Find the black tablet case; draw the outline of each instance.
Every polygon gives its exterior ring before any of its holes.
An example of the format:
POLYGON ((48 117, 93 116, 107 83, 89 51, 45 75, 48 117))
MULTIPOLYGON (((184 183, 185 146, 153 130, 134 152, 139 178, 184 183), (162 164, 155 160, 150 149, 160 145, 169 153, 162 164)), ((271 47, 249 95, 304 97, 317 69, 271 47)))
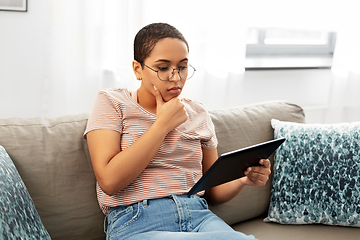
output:
POLYGON ((279 139, 273 140, 237 150, 230 152, 222 154, 218 159, 208 170, 202 177, 193 187, 188 193, 189 196, 196 194, 196 193, 216 186, 245 176, 244 172, 248 167, 253 166, 260 166, 259 161, 261 159, 267 159, 285 140, 285 138, 281 138, 279 139))

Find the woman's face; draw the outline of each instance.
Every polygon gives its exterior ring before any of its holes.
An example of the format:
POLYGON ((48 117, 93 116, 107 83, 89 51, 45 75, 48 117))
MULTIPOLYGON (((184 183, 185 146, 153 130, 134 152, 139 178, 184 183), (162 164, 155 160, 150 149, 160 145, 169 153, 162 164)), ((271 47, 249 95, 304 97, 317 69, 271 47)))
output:
POLYGON ((154 95, 154 86, 159 90, 165 102, 171 99, 180 95, 183 89, 186 80, 181 79, 179 75, 178 70, 175 70, 173 76, 167 81, 162 81, 158 78, 158 74, 154 71, 163 70, 171 67, 175 69, 188 65, 188 52, 186 44, 182 41, 178 39, 174 38, 163 38, 156 44, 151 53, 145 60, 144 64, 148 66, 144 66, 141 72, 142 83, 142 87, 145 87, 147 91, 154 95))

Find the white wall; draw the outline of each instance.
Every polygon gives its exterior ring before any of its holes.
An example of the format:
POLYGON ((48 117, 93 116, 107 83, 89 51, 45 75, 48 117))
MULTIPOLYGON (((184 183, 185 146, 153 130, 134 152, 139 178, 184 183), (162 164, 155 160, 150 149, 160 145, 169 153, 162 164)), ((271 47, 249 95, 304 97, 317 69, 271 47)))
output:
POLYGON ((0 11, 0 117, 7 117, 24 115, 25 116, 35 116, 41 114, 40 109, 33 108, 42 100, 42 90, 44 75, 44 55, 45 29, 46 25, 44 18, 46 12, 44 9, 44 0, 38 0, 34 1, 29 1, 28 12, 20 12, 0 11), (36 86, 35 91, 28 91, 29 86, 36 86))
MULTIPOLYGON (((40 103, 46 99, 42 94, 44 86, 44 79, 46 78, 45 65, 47 61, 44 47, 47 40, 46 31, 46 0, 29 1, 28 12, 10 12, 0 11, 0 118, 21 117, 33 117, 42 116, 43 110, 40 103), (28 91, 30 86, 35 86, 32 90, 28 91)), ((308 122, 324 122, 324 111, 331 100, 329 94, 333 85, 331 71, 323 68, 318 70, 280 70, 258 71, 246 71, 243 80, 242 87, 239 91, 235 104, 240 105, 272 100, 286 100, 299 104, 305 109, 308 122)), ((350 120, 354 121, 360 121, 359 114, 350 120)), ((354 106, 359 109, 360 103, 354 106)))

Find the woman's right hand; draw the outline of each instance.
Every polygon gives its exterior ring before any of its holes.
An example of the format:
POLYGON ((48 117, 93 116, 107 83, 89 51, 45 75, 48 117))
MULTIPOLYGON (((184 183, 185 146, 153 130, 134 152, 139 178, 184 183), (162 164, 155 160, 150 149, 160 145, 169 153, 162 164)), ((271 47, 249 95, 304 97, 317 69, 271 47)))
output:
POLYGON ((188 117, 186 113, 184 104, 182 103, 178 97, 173 98, 167 102, 164 101, 162 96, 159 90, 154 87, 155 91, 155 95, 157 104, 157 117, 156 121, 159 122, 160 126, 162 126, 166 128, 168 132, 169 132, 177 127, 186 121, 188 117))

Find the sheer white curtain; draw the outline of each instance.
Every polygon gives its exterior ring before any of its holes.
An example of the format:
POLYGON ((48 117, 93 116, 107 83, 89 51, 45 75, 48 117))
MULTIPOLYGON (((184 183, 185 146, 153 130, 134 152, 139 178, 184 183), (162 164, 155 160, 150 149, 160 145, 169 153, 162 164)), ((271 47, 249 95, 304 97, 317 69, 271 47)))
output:
POLYGON ((67 0, 63 1, 45 1, 47 14, 46 19, 47 23, 46 27, 45 52, 45 66, 42 108, 43 116, 57 116, 69 114, 85 112, 91 105, 89 97, 95 94, 100 86, 100 82, 102 70, 103 55, 101 50, 105 7, 102 2, 96 1, 76 1, 67 0))
POLYGON ((143 19, 145 24, 153 22, 167 22, 175 26, 185 35, 190 46, 190 62, 197 70, 195 76, 187 82, 184 91, 184 95, 202 102, 209 108, 215 108, 235 106, 240 104, 239 100, 240 92, 244 70, 246 27, 246 19, 244 5, 244 1, 235 1, 231 0, 219 1, 215 0, 201 1, 196 1, 186 0, 181 2, 157 0, 151 1, 144 1, 143 19))
POLYGON ((90 111, 95 97, 98 90, 110 87, 125 87, 135 90, 139 85, 132 72, 131 63, 133 56, 133 39, 138 30, 145 25, 152 22, 167 22, 178 28, 186 37, 190 46, 190 62, 197 70, 196 75, 187 82, 184 95, 203 102, 209 109, 240 105, 243 88, 246 31, 248 26, 283 27, 291 27, 336 30, 339 34, 334 61, 334 75, 329 96, 328 107, 324 114, 324 123, 340 113, 345 117, 337 117, 336 121, 345 121, 360 116, 348 116, 352 112, 359 112, 357 96, 356 92, 359 88, 359 29, 355 26, 359 22, 355 2, 350 0, 341 1, 307 0, 298 1, 276 0, 269 1, 251 0, 246 1, 226 0, 221 1, 205 0, 193 1, 189 0, 177 1, 155 0, 150 1, 134 0, 90 0, 84 1, 76 0, 46 1, 47 9, 47 36, 45 40, 45 64, 43 104, 43 116, 59 115, 90 111), (346 92, 349 87, 355 91, 350 94, 346 92))
POLYGON ((100 89, 119 86, 127 87, 132 86, 129 76, 131 65, 132 38, 141 25, 141 14, 136 15, 137 9, 142 7, 141 1, 89 0, 85 1, 73 0, 52 1, 46 1, 47 18, 45 46, 45 66, 42 108, 43 116, 57 116, 90 111, 97 93, 100 89))
POLYGON ((167 22, 178 28, 185 36, 189 42, 191 63, 197 70, 196 74, 187 84, 184 95, 201 101, 214 107, 220 107, 226 105, 237 105, 236 96, 239 92, 242 77, 244 69, 243 64, 245 53, 245 46, 244 42, 246 29, 244 14, 239 14, 241 2, 224 0, 221 4, 217 1, 191 1, 187 0, 179 2, 172 1, 110 0, 91 0, 83 1, 63 0, 47 2, 48 13, 47 20, 46 58, 43 105, 43 115, 48 116, 68 114, 90 111, 97 91, 104 88, 115 87, 126 87, 130 89, 136 89, 139 85, 132 72, 131 63, 133 59, 133 39, 138 30, 146 24, 154 22, 167 22), (213 95, 222 96, 215 99, 213 95))
POLYGON ((339 22, 337 42, 333 62, 332 70, 334 74, 332 80, 331 91, 329 95, 328 109, 324 115, 324 122, 345 122, 360 121, 360 102, 359 98, 360 84, 360 30, 358 25, 360 21, 360 17, 357 5, 353 4, 355 1, 345 1, 338 10, 336 16, 340 18, 339 22))

